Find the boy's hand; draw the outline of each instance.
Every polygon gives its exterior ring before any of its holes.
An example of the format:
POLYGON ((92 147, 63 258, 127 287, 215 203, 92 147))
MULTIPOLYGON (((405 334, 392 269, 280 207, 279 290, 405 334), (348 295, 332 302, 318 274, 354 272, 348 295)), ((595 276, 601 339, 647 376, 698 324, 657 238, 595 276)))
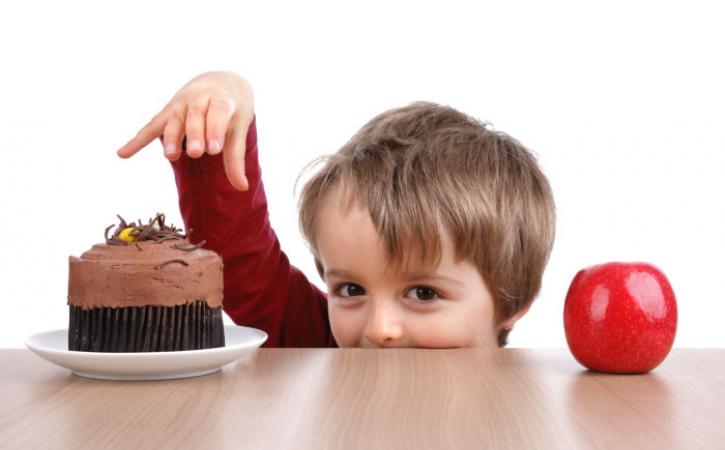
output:
POLYGON ((186 136, 186 150, 189 157, 198 159, 206 152, 213 155, 223 152, 225 169, 230 182, 236 188, 243 191, 248 190, 248 182, 244 174, 244 162, 247 132, 254 113, 252 89, 248 81, 236 74, 229 72, 214 71, 201 74, 190 81, 178 91, 169 103, 125 145, 116 151, 121 158, 130 158, 156 138, 160 137, 164 146, 164 154, 171 161, 177 161, 181 154, 182 139, 186 136))

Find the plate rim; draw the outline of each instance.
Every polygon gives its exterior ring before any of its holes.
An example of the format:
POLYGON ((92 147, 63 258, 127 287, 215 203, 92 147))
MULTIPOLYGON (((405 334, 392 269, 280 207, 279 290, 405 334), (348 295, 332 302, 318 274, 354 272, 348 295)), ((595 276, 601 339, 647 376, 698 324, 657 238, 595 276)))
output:
POLYGON ((109 358, 125 358, 154 357, 167 358, 193 354, 203 351, 207 354, 212 353, 219 353, 241 348, 257 348, 264 344, 268 339, 268 335, 265 331, 251 327, 239 325, 224 325, 224 329, 236 329, 243 328, 259 335, 251 342, 242 344, 204 349, 152 352, 94 352, 71 350, 62 350, 30 344, 30 340, 35 337, 40 335, 61 332, 68 332, 68 328, 61 328, 39 332, 26 336, 24 344, 30 351, 41 351, 58 355, 64 355, 71 354, 80 357, 109 358))

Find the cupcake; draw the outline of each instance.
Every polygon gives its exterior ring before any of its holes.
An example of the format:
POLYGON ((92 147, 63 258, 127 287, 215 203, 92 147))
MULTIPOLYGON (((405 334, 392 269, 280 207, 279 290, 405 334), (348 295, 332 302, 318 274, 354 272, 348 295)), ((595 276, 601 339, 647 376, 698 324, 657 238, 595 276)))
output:
POLYGON ((221 258, 214 252, 202 248, 204 241, 192 245, 182 230, 164 224, 164 214, 158 214, 144 225, 141 221, 128 223, 118 215, 120 223, 109 238, 108 233, 115 224, 105 229, 105 243, 96 244, 79 257, 69 256, 68 303, 69 311, 68 348, 74 351, 107 352, 150 352, 204 349, 224 346, 224 334, 222 318, 223 269, 221 258))

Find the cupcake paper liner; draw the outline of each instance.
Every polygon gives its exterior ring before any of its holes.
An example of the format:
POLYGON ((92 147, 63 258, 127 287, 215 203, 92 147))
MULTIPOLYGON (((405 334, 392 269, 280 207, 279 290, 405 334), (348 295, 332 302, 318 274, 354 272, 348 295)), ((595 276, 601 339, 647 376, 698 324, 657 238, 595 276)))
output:
POLYGON ((202 299, 192 303, 170 307, 160 306, 122 307, 103 307, 88 309, 73 305, 69 305, 69 318, 68 349, 75 351, 106 352, 152 352, 190 350, 220 347, 224 346, 224 333, 221 307, 211 309, 202 299))

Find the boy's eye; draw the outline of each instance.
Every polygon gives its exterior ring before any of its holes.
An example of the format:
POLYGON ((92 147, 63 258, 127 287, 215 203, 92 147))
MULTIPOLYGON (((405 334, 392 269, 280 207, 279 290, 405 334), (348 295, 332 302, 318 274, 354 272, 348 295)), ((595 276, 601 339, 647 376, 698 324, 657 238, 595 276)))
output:
POLYGON ((343 297, 350 297, 364 295, 366 291, 362 287, 353 283, 346 283, 337 288, 338 294, 343 297))
POLYGON ((412 298, 417 300, 426 301, 430 301, 438 298, 438 293, 433 289, 429 287, 425 286, 417 286, 407 291, 406 297, 412 298))

